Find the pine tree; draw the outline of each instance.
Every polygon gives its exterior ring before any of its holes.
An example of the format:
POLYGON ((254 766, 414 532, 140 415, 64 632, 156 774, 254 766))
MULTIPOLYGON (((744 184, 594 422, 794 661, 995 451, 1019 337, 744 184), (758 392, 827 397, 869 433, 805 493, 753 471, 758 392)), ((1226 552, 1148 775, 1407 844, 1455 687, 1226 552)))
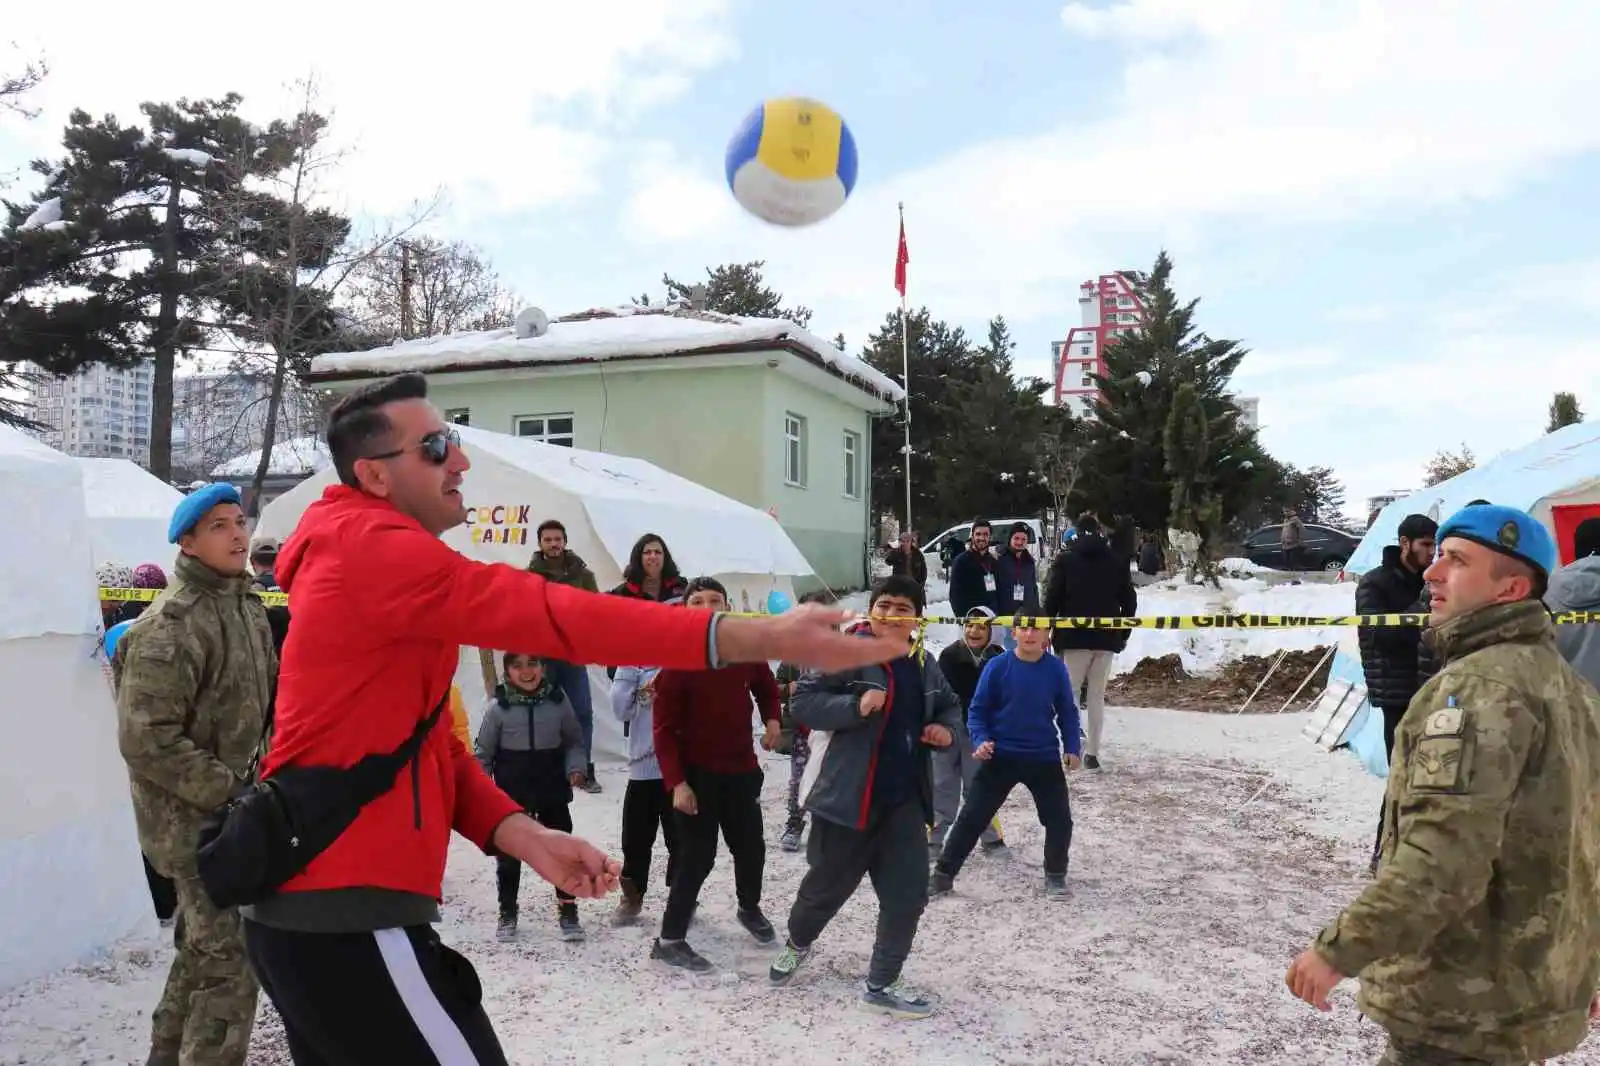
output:
MULTIPOLYGON (((707 269, 704 297, 704 310, 739 316, 786 319, 803 328, 808 327, 813 311, 802 306, 785 307, 783 296, 766 285, 762 273, 766 261, 753 261, 741 264, 729 264, 707 269)), ((662 280, 669 300, 688 301, 695 284, 680 282, 664 274, 662 280)))
POLYGON ((1144 326, 1104 346, 1105 374, 1097 379, 1100 390, 1078 489, 1082 503, 1097 512, 1130 514, 1142 529, 1169 529, 1175 495, 1174 470, 1196 469, 1192 456, 1169 456, 1167 431, 1180 388, 1188 386, 1193 396, 1179 422, 1175 443, 1199 439, 1196 419, 1204 419, 1209 494, 1186 503, 1195 515, 1217 506, 1226 522, 1249 514, 1280 489, 1277 480, 1281 472, 1243 422, 1229 391, 1231 378, 1247 351, 1236 341, 1213 339, 1194 325, 1198 300, 1180 303, 1170 284, 1172 259, 1163 251, 1149 273, 1130 273, 1146 305, 1144 326))
POLYGON ((263 132, 238 115, 239 96, 231 94, 222 99, 141 105, 147 129, 74 111, 63 136, 64 158, 56 163, 36 162, 32 168, 45 178, 31 205, 9 204, 11 227, 0 239, 0 342, 10 358, 34 363, 50 374, 70 375, 95 362, 126 368, 152 357, 154 365, 149 469, 164 480, 170 475, 172 377, 178 353, 202 349, 235 323, 219 313, 214 299, 227 268, 226 240, 207 204, 283 167, 282 126, 263 132))
POLYGON ((1314 466, 1302 471, 1291 469, 1288 479, 1290 491, 1289 505, 1306 521, 1328 524, 1334 524, 1341 520, 1346 498, 1344 486, 1331 469, 1324 466, 1314 466))
POLYGON ((1575 393, 1562 391, 1554 394, 1549 409, 1549 419, 1546 433, 1555 431, 1569 425, 1580 423, 1585 420, 1575 393))

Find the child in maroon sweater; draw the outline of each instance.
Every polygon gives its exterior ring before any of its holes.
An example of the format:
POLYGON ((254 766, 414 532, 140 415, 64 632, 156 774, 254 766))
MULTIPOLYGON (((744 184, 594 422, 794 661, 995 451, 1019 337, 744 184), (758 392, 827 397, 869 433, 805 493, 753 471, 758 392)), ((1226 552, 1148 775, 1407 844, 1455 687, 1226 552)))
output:
MULTIPOLYGON (((776 933, 760 909, 764 856, 763 818, 760 803, 763 775, 751 739, 751 701, 753 696, 766 727, 761 746, 770 751, 781 744, 779 689, 770 668, 764 664, 739 664, 712 671, 661 671, 655 682, 653 735, 664 788, 671 792, 679 829, 675 871, 658 939, 653 943, 651 958, 699 973, 712 968, 684 939, 702 887, 714 864, 719 830, 728 844, 734 863, 739 922, 759 943, 772 943, 776 933)), ((726 590, 715 579, 703 577, 689 582, 684 597, 687 610, 727 610, 726 590)))

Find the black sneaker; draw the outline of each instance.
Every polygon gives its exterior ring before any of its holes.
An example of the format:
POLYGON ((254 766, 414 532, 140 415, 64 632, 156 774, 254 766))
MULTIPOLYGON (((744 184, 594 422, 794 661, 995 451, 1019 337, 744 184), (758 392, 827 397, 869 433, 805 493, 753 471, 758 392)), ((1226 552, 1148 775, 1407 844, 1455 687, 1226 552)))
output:
POLYGON ((652 943, 651 958, 665 963, 670 966, 698 973, 710 971, 713 967, 711 963, 699 954, 683 940, 673 941, 664 941, 657 939, 652 943))
POLYGON ((1045 878, 1045 899, 1052 901, 1064 901, 1070 898, 1065 875, 1053 875, 1047 874, 1045 878))
POLYGON ((495 934, 497 941, 508 942, 516 938, 518 927, 518 916, 516 910, 501 910, 495 934))
POLYGON ((1083 767, 1088 770, 1101 770, 1101 764, 1097 756, 1093 755, 1085 755, 1083 759, 1083 767))
POLYGON ((948 895, 953 892, 953 878, 952 876, 936 870, 930 875, 929 892, 929 898, 933 899, 948 895))
POLYGON ((737 918, 741 925, 759 942, 765 944, 772 943, 775 939, 775 930, 771 923, 758 908, 742 909, 737 910, 737 918))
POLYGON ((567 942, 579 942, 584 940, 586 934, 579 921, 577 906, 575 902, 562 902, 558 909, 558 920, 561 939, 567 942))
POLYGON ((1004 854, 1007 850, 1007 846, 1004 840, 999 839, 980 842, 980 847, 981 851, 986 854, 1004 854))

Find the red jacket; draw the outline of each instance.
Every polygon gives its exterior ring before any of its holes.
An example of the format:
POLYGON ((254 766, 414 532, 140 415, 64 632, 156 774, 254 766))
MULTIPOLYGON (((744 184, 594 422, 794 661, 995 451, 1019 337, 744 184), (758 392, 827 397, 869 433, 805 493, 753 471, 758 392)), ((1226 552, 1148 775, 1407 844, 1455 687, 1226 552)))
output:
MULTIPOLYGON (((570 589, 513 566, 472 561, 448 546, 387 502, 336 484, 306 511, 278 557, 277 580, 289 596, 293 621, 281 659, 274 730, 263 776, 289 765, 351 765, 364 755, 397 747, 449 691, 462 645, 521 652, 576 662, 703 669, 707 666, 709 614, 570 589)), ((520 807, 495 786, 446 722, 431 731, 413 771, 402 771, 392 791, 368 805, 345 833, 284 887, 283 892, 375 886, 439 898, 451 829, 488 851, 493 831, 520 807)))
MULTIPOLYGON (((776 680, 766 663, 742 664, 715 671, 692 671, 665 669, 657 676, 653 706, 653 737, 664 786, 668 791, 685 781, 685 768, 691 766, 712 772, 732 774, 750 772, 759 768, 751 734, 751 696, 755 697, 763 721, 780 721, 780 695, 776 680)), ((705 612, 679 608, 689 615, 705 612)))

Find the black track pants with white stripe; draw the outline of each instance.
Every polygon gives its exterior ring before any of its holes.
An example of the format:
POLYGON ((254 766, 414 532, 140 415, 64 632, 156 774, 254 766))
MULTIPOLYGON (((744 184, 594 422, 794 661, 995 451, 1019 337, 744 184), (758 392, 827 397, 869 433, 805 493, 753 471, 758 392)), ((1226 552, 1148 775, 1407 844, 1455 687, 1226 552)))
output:
POLYGON ((431 925, 357 933, 324 934, 287 931, 244 921, 248 956, 260 983, 284 1022, 288 1047, 295 1066, 506 1066, 506 1058, 482 1005, 482 989, 475 971, 465 958, 442 943, 431 925))

